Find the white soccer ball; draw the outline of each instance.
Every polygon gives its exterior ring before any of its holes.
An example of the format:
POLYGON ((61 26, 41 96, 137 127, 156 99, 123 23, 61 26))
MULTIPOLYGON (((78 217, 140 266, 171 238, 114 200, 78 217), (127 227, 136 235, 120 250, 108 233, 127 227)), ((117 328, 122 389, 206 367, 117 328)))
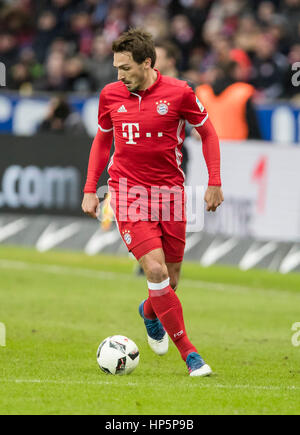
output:
POLYGON ((97 356, 97 361, 101 370, 107 374, 120 375, 130 374, 139 364, 139 350, 136 344, 127 337, 119 335, 114 335, 103 340, 98 349, 97 356))

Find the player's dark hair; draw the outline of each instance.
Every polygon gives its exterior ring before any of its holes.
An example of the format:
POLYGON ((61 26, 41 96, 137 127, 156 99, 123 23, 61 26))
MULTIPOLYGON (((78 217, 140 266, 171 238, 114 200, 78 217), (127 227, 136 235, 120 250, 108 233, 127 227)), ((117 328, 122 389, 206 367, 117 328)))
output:
POLYGON ((131 29, 128 31, 123 33, 117 40, 113 42, 112 46, 112 50, 114 53, 127 52, 131 53, 134 61, 139 64, 143 63, 147 58, 151 58, 151 67, 154 68, 156 61, 156 55, 154 43, 153 39, 151 34, 144 31, 140 29, 131 29))

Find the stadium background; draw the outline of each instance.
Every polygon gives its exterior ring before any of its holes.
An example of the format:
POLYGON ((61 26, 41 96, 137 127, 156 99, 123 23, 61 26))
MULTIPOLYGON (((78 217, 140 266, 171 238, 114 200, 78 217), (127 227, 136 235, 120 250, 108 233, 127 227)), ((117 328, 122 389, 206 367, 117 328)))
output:
MULTIPOLYGON (((132 415, 172 414, 299 414, 300 289, 300 147, 299 83, 300 39, 300 0, 256 1, 230 0, 35 0, 0 0, 0 390, 0 414, 125 414, 128 421, 132 415), (196 84, 212 83, 233 59, 239 63, 243 79, 255 86, 254 106, 260 129, 261 140, 221 141, 223 182, 226 201, 215 215, 206 215, 204 231, 188 233, 186 255, 178 293, 183 304, 189 335, 213 367, 215 375, 206 379, 190 379, 174 345, 163 359, 153 355, 145 340, 145 331, 137 312, 137 306, 147 292, 144 277, 136 276, 133 259, 129 258, 114 224, 104 226, 82 215, 81 202, 89 151, 96 130, 99 92, 105 84, 115 79, 110 50, 111 41, 130 26, 140 26, 153 33, 156 39, 171 40, 178 48, 180 74, 196 84), (105 337, 120 333, 137 342, 141 355, 140 367, 129 377, 108 377, 98 370, 95 355, 99 344, 105 337)), ((186 141, 188 151, 187 184, 206 186, 207 174, 199 141, 193 136, 186 141)), ((104 173, 100 185, 107 180, 104 173)))
MULTIPOLYGON (((204 83, 212 84, 230 62, 235 61, 240 67, 240 79, 253 85, 257 89, 253 98, 261 141, 222 142, 222 167, 226 203, 214 216, 205 215, 204 232, 189 234, 185 258, 200 261, 203 266, 218 263, 235 264, 244 269, 258 266, 286 272, 300 269, 300 188, 299 178, 300 90, 296 65, 300 58, 300 8, 298 0, 263 1, 211 0, 141 0, 124 1, 72 0, 15 1, 1 0, 0 60, 6 66, 6 86, 1 88, 0 105, 0 126, 2 149, 0 180, 1 243, 30 245, 45 250, 53 248, 82 250, 90 254, 101 252, 126 253, 113 224, 107 232, 81 215, 80 204, 90 145, 97 128, 97 113, 99 90, 117 77, 112 65, 111 42, 130 26, 141 26, 152 33, 156 41, 171 40, 178 48, 178 68, 180 75, 194 83, 195 87, 204 83)), ((189 153, 187 184, 194 186, 207 184, 207 175, 198 141, 190 138, 185 142, 189 153)), ((105 184, 105 174, 100 183, 105 184)))

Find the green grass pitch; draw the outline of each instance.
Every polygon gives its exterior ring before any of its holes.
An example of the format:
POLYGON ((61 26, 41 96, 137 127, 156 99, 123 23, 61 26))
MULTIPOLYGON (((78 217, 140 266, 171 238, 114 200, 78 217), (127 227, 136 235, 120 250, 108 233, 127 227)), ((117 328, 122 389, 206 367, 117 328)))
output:
POLYGON ((146 279, 134 277, 133 271, 135 263, 131 259, 105 256, 88 257, 77 253, 52 252, 40 254, 33 250, 14 247, 0 246, 0 322, 6 325, 6 347, 0 347, 0 414, 146 414, 190 415, 209 414, 300 414, 300 348, 292 345, 292 325, 300 320, 300 276, 295 274, 283 276, 271 272, 257 271, 242 272, 230 267, 215 267, 204 269, 197 264, 185 263, 178 292, 183 304, 187 329, 191 339, 215 372, 211 378, 191 378, 173 343, 167 356, 158 357, 148 348, 143 323, 137 313, 139 302, 147 296, 146 279), (107 375, 101 372, 96 363, 96 353, 99 343, 106 337, 115 334, 127 335, 139 345, 141 357, 139 366, 132 375, 121 377, 107 375))

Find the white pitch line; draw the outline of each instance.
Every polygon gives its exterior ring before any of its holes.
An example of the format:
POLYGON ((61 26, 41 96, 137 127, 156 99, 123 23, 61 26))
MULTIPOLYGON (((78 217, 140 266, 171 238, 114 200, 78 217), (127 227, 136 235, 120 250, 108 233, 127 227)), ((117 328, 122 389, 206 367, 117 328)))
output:
POLYGON ((106 279, 116 279, 118 276, 122 278, 128 278, 131 276, 128 274, 124 274, 112 272, 97 271, 92 269, 75 268, 63 266, 53 265, 47 265, 36 263, 25 262, 8 260, 0 260, 0 268, 4 268, 20 270, 35 270, 46 273, 66 275, 74 275, 91 278, 106 279))
MULTIPOLYGON (((113 386, 112 382, 106 381, 99 381, 95 382, 91 381, 74 381, 62 380, 40 379, 4 379, 0 380, 0 384, 3 383, 27 384, 53 384, 62 385, 60 384, 67 385, 96 385, 94 386, 103 385, 108 385, 113 386)), ((137 384, 132 382, 128 382, 130 383, 126 383, 126 386, 137 386, 137 384)))
MULTIPOLYGON (((0 268, 4 269, 23 270, 35 270, 41 272, 54 274, 78 276, 94 279, 101 279, 114 280, 119 278, 131 281, 133 280, 133 275, 123 273, 98 271, 93 269, 81 268, 53 265, 47 265, 43 264, 1 259, 0 262, 0 268)), ((277 295, 281 293, 283 295, 286 293, 290 293, 295 296, 298 294, 285 290, 273 289, 255 288, 244 286, 238 286, 234 284, 225 284, 221 283, 196 280, 193 280, 182 278, 181 283, 185 286, 201 289, 218 291, 221 292, 228 291, 241 293, 257 291, 268 292, 269 296, 273 292, 277 295)))
MULTIPOLYGON (((248 390, 277 391, 300 391, 300 386, 287 386, 253 385, 248 384, 242 385, 230 385, 222 384, 206 383, 206 381, 198 382, 194 382, 194 378, 192 380, 193 383, 188 383, 191 379, 187 378, 187 382, 185 385, 186 388, 207 388, 211 389, 213 388, 235 390, 233 389, 244 390, 242 389, 248 390)), ((66 385, 107 385, 113 386, 115 385, 108 381, 88 381, 76 380, 72 381, 68 380, 35 379, 0 379, 0 383, 31 384, 43 384, 66 385)), ((132 382, 127 382, 126 386, 137 386, 140 384, 132 382)))
MULTIPOLYGON (((132 281, 133 276, 129 274, 110 272, 98 271, 91 269, 76 268, 63 266, 51 265, 46 265, 37 263, 33 263, 9 260, 0 260, 0 268, 4 268, 20 270, 36 270, 41 272, 65 275, 75 275, 90 278, 114 280, 120 278, 132 281)), ((181 282, 188 286, 198 288, 211 288, 218 291, 230 290, 241 291, 251 291, 251 287, 243 287, 234 285, 230 285, 201 281, 197 281, 182 279, 181 282)))
POLYGON ((201 389, 203 387, 214 387, 222 389, 253 389, 258 390, 275 391, 292 390, 292 391, 296 390, 300 390, 300 387, 294 386, 268 386, 246 385, 233 385, 212 384, 208 385, 200 385, 201 389))

